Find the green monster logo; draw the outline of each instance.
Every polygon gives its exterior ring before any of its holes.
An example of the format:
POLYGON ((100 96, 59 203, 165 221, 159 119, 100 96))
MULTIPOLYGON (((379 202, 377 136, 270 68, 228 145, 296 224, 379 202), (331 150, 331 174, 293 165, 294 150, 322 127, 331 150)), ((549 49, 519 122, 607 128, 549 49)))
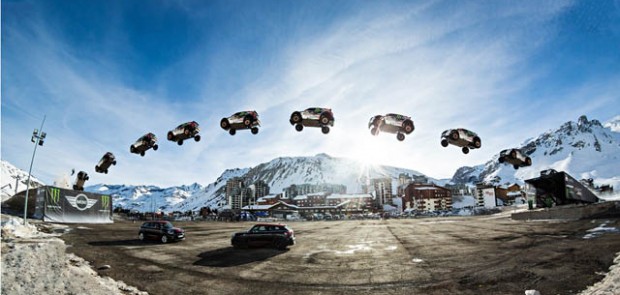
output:
POLYGON ((60 199, 60 189, 58 188, 50 188, 51 201, 52 200, 56 205, 59 201, 60 199))
POLYGON ((102 206, 104 209, 108 207, 110 203, 110 196, 106 195, 101 196, 102 206))

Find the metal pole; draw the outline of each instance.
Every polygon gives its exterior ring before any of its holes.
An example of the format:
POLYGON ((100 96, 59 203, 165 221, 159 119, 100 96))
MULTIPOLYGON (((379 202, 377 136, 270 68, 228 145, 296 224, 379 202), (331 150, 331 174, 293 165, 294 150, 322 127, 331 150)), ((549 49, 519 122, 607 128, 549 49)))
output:
POLYGON ((30 165, 27 181, 26 186, 27 184, 26 193, 24 207, 24 223, 22 224, 26 225, 27 223, 27 212, 28 204, 29 188, 31 176, 31 172, 36 152, 40 139, 40 134, 42 134, 43 127, 45 120, 46 116, 45 114, 40 128, 37 134, 36 133, 36 138, 35 145, 30 165))

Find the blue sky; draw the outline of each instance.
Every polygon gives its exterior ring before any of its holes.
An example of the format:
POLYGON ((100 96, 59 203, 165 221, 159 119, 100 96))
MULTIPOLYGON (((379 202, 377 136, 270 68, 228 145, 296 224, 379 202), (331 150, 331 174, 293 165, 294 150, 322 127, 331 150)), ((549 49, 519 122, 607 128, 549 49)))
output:
POLYGON ((22 169, 28 168, 33 146, 29 137, 46 113, 47 143, 38 150, 33 174, 49 183, 72 169, 89 171, 92 183, 153 184, 163 186, 213 182, 225 168, 250 167, 280 156, 309 156, 321 153, 413 169, 436 178, 449 178, 461 166, 482 164, 502 149, 512 147, 583 114, 604 121, 620 114, 620 1, 257 1, 2 1, 2 112, 1 157, 22 169), (412 117, 417 129, 403 142, 398 142, 392 133, 372 137, 366 125, 372 115, 398 112, 412 117), (299 133, 287 122, 292 111, 317 106, 332 107, 337 122, 328 136, 310 127, 299 133), (444 129, 466 127, 482 136, 483 147, 464 156, 457 147, 441 148, 438 137, 444 129), (258 136, 241 131, 232 137, 218 126, 220 119, 242 110, 258 110, 263 125, 258 136), (203 140, 178 146, 165 140, 166 132, 181 123, 195 119, 201 124, 203 140), (146 132, 153 132, 160 137, 160 149, 142 157, 129 153, 129 145, 146 132), (114 152, 120 162, 106 175, 94 173, 94 166, 106 151, 114 152))

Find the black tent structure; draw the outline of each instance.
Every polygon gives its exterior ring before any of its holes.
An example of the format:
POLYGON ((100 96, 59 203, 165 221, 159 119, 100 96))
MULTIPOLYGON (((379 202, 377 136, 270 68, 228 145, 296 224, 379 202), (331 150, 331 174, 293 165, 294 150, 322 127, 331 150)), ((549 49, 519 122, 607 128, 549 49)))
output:
MULTIPOLYGON (((28 203, 27 214, 29 218, 40 219, 47 222, 64 223, 113 223, 112 212, 112 196, 81 191, 72 190, 50 186, 43 186, 38 188, 30 189, 28 193, 28 203)), ((2 203, 2 206, 16 212, 23 212, 24 210, 26 191, 22 191, 2 203)))
POLYGON ((558 172, 552 169, 541 171, 540 177, 525 180, 526 183, 530 185, 535 189, 536 203, 538 206, 549 207, 561 205, 595 203, 599 200, 597 196, 585 186, 567 173, 563 172, 558 172))

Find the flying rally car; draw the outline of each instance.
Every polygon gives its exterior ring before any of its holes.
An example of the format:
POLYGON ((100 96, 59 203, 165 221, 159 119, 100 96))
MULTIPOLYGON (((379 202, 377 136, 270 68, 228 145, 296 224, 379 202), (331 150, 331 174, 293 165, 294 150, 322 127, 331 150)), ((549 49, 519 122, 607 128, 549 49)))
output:
POLYGON ((198 134, 200 130, 198 122, 192 121, 190 122, 184 123, 178 126, 173 130, 169 131, 167 134, 167 139, 170 141, 177 142, 178 145, 182 145, 184 140, 191 138, 194 138, 196 142, 200 141, 200 135, 198 134))
POLYGON ((148 133, 139 138, 135 143, 130 146, 130 152, 132 153, 139 154, 143 157, 145 155, 145 151, 153 147, 153 151, 158 149, 157 141, 157 137, 152 133, 148 133))
POLYGON ((220 125, 223 130, 228 130, 231 135, 235 135, 237 129, 250 129, 252 134, 257 134, 259 131, 258 126, 260 126, 260 121, 258 118, 258 113, 255 111, 242 111, 238 112, 227 118, 222 118, 220 125))
POLYGON ((507 149, 501 151, 498 161, 501 163, 507 162, 513 165, 514 169, 518 169, 520 167, 532 166, 532 161, 530 157, 525 155, 521 150, 517 149, 507 149))
POLYGON ((323 134, 327 134, 330 130, 329 126, 333 126, 335 120, 331 109, 327 108, 313 107, 314 108, 309 108, 303 111, 297 111, 293 112, 289 120, 291 124, 295 126, 295 129, 299 132, 303 130, 304 126, 313 127, 320 127, 323 134))
POLYGON ((452 129, 446 130, 442 133, 441 138, 441 145, 446 148, 450 144, 461 147, 464 154, 468 154, 470 149, 477 149, 481 147, 481 140, 479 136, 474 132, 461 128, 456 129, 452 129))
POLYGON ((395 134, 397 134, 397 139, 402 142, 405 138, 405 134, 410 134, 415 129, 414 124, 410 117, 391 113, 384 116, 378 115, 371 117, 367 128, 371 128, 371 134, 377 136, 380 131, 395 134))
POLYGON ((75 183, 73 186, 73 190, 83 191, 84 189, 84 184, 88 179, 89 181, 89 177, 87 173, 83 171, 79 171, 77 174, 75 183))
POLYGON ((112 165, 116 165, 116 162, 115 157, 111 152, 107 152, 100 160, 96 166, 95 167, 95 171, 98 173, 103 173, 107 174, 108 172, 108 168, 112 165))

